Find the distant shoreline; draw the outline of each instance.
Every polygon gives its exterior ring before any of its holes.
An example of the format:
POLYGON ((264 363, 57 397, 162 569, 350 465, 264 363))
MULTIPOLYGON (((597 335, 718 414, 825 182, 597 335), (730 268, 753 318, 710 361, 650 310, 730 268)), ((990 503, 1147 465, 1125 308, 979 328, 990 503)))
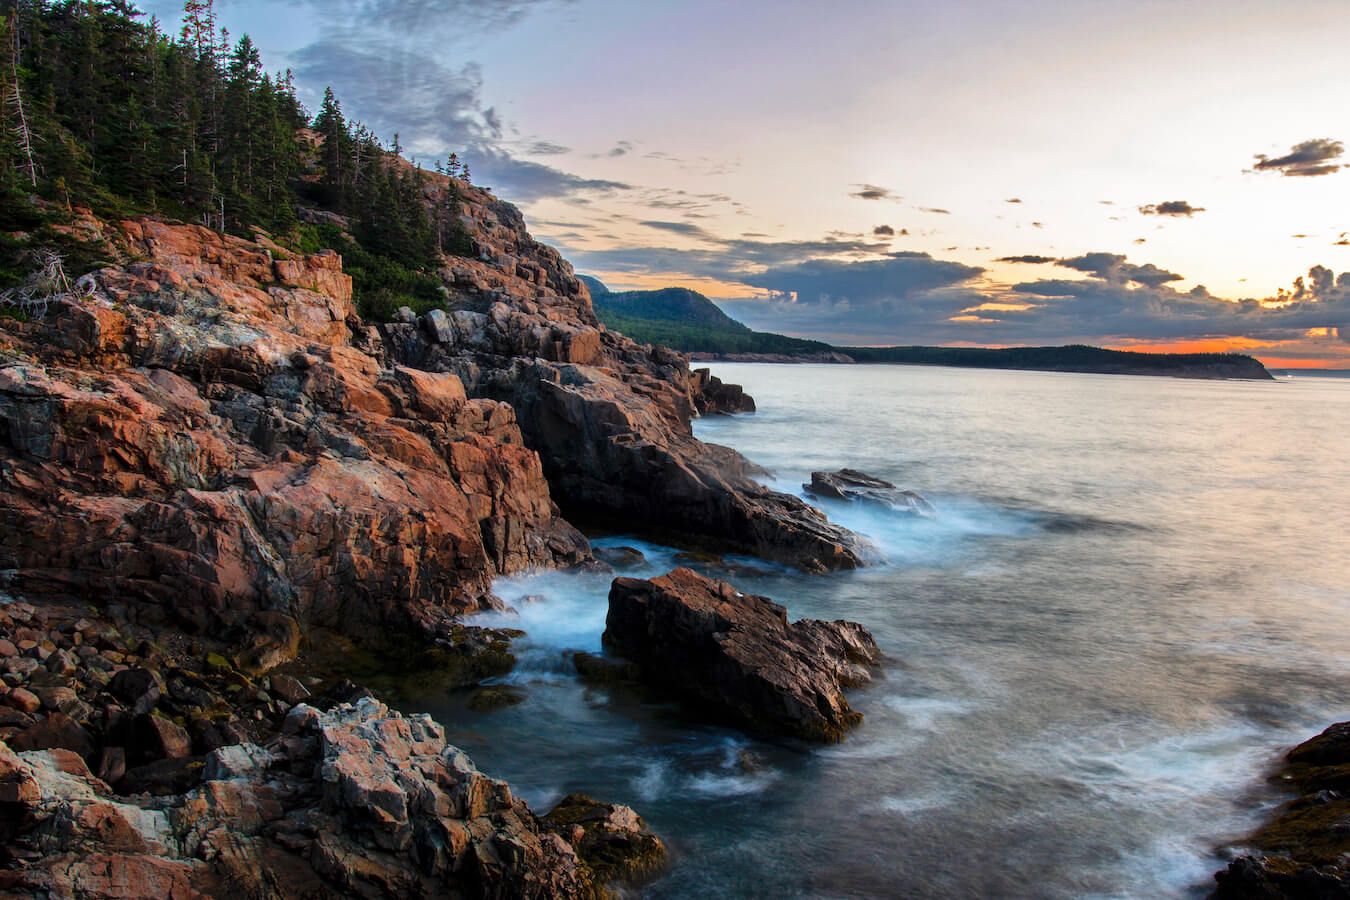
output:
POLYGON ((1255 358, 1235 355, 1203 354, 1142 354, 1085 347, 1071 346, 1044 348, 1010 348, 1006 350, 927 347, 895 348, 840 348, 836 351, 802 355, 741 353, 723 354, 695 351, 687 354, 693 362, 713 362, 919 365, 1016 371, 1066 372, 1080 374, 1130 375, 1216 380, 1271 381, 1276 377, 1255 358), (860 349, 877 358, 858 358, 852 355, 860 349))

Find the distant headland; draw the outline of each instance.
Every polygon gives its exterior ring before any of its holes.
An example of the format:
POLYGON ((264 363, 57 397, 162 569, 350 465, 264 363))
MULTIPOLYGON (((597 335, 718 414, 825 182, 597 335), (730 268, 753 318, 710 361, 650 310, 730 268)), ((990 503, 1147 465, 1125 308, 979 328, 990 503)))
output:
POLYGON ((596 314, 606 326, 641 342, 665 345, 700 361, 854 363, 877 363, 1110 374, 1122 374, 1217 379, 1274 380, 1263 364, 1249 355, 1205 353, 1187 354, 1140 353, 1080 345, 1049 347, 980 348, 921 346, 870 347, 835 346, 824 342, 755 331, 727 315, 705 296, 683 287, 648 291, 613 292, 594 277, 580 276, 590 289, 596 314))

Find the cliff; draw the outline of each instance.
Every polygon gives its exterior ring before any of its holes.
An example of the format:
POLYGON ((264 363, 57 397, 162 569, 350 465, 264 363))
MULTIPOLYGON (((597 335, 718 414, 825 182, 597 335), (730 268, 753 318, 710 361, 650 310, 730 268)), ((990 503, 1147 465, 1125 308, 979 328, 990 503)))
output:
POLYGON ((528 567, 579 564, 589 557, 586 540, 560 516, 555 501, 581 517, 703 540, 819 569, 857 566, 864 550, 858 540, 794 498, 772 493, 749 480, 756 469, 736 453, 696 441, 689 425, 711 382, 677 354, 636 344, 598 326, 586 290, 556 252, 531 240, 517 210, 484 192, 464 186, 463 224, 475 241, 476 258, 449 258, 440 273, 448 306, 413 321, 374 326, 359 320, 338 255, 288 253, 262 235, 256 243, 194 226, 148 219, 109 223, 84 215, 74 227, 128 263, 94 272, 92 296, 58 301, 40 318, 0 329, 0 463, 6 490, 0 500, 0 567, 25 594, 90 594, 146 606, 195 628, 240 624, 263 612, 353 633, 374 625, 428 628, 441 619, 488 605, 492 577, 528 567))

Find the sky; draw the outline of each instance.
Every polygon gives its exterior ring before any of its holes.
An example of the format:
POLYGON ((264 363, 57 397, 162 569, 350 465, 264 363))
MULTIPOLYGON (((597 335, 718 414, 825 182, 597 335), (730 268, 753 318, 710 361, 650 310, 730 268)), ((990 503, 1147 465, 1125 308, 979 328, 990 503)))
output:
MULTIPOLYGON (((271 70, 290 68, 311 111, 331 84, 348 115, 401 144, 427 168, 453 151, 469 162, 474 181, 521 207, 534 235, 615 290, 684 285, 702 291, 751 327, 846 344, 1034 345, 1080 343, 1144 350, 1240 350, 1274 366, 1350 367, 1350 68, 1344 65, 1350 0, 1165 0, 954 0, 944 3, 903 0, 739 0, 215 0, 219 19, 235 38, 248 32, 271 70)), ((174 29, 182 2, 145 2, 141 6, 174 29)))

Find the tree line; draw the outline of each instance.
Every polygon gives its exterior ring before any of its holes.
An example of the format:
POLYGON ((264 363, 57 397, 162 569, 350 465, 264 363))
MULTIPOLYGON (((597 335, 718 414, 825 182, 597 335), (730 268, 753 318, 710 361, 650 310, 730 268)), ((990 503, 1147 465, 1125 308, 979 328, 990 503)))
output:
MULTIPOLYGON (((313 121, 298 99, 291 72, 267 73, 249 36, 234 41, 217 22, 212 0, 186 0, 181 33, 169 35, 126 0, 0 0, 0 232, 33 229, 55 210, 85 205, 104 217, 154 212, 248 237, 255 225, 280 236, 297 232, 299 206, 319 207, 349 218, 349 233, 367 255, 407 269, 429 271, 440 252, 464 254, 472 249, 459 222, 459 198, 454 187, 429 189, 427 174, 399 157, 398 137, 388 147, 368 128, 346 119, 331 89, 313 121)), ((448 170, 438 162, 437 169, 467 180, 467 166, 453 156, 448 170)))

